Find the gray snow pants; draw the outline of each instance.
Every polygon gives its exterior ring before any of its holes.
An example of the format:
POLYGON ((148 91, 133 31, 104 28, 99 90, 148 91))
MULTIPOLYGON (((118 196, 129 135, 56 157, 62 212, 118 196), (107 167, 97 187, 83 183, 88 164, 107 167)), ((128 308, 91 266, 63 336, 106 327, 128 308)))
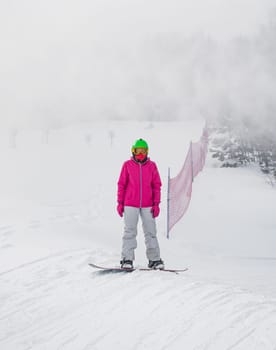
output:
POLYGON ((127 206, 124 209, 124 222, 125 224, 123 236, 122 253, 122 259, 129 260, 134 260, 135 258, 134 251, 137 246, 137 242, 136 238, 137 234, 137 227, 139 216, 141 216, 143 229, 145 238, 146 250, 146 255, 148 259, 155 261, 160 259, 160 251, 158 242, 156 234, 157 234, 156 225, 155 219, 153 217, 151 212, 151 208, 139 208, 127 206))

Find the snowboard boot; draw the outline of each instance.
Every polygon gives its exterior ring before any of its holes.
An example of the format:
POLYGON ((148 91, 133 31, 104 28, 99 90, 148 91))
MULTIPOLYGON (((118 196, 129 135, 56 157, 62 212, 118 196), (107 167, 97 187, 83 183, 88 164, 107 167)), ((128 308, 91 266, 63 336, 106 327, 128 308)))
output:
POLYGON ((133 269, 133 264, 132 260, 126 260, 124 259, 120 261, 121 267, 121 268, 126 269, 133 269))
POLYGON ((158 269, 163 270, 165 268, 164 263, 161 259, 159 260, 153 261, 149 260, 148 267, 152 269, 158 269))

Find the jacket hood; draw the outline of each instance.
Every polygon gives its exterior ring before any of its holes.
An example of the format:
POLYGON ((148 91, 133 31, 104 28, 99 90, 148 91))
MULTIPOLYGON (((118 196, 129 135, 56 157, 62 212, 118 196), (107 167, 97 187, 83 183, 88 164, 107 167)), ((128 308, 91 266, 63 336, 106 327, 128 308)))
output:
POLYGON ((144 165, 150 161, 150 159, 148 156, 144 162, 140 162, 135 160, 134 156, 133 155, 130 159, 137 164, 141 164, 144 165))

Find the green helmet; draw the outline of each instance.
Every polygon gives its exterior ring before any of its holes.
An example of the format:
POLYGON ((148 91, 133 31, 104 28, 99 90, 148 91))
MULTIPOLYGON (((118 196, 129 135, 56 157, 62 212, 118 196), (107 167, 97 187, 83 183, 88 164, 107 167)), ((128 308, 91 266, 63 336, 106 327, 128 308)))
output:
POLYGON ((132 149, 132 154, 136 148, 145 148, 148 152, 148 145, 146 141, 140 138, 141 139, 135 140, 137 141, 133 144, 132 149))

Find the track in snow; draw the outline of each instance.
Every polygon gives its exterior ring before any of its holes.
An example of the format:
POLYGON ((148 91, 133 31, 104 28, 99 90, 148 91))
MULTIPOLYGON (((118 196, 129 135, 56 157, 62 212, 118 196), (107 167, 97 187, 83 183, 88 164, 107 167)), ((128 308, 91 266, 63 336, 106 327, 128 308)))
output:
POLYGON ((230 287, 193 281, 191 273, 186 275, 171 275, 156 271, 148 274, 138 271, 128 274, 103 275, 93 271, 87 264, 89 256, 96 260, 98 254, 97 250, 91 251, 80 249, 53 255, 18 267, 1 275, 0 287, 0 348, 5 350, 46 349, 107 349, 112 348, 129 349, 177 349, 185 347, 191 349, 275 349, 276 339, 276 302, 230 287))

